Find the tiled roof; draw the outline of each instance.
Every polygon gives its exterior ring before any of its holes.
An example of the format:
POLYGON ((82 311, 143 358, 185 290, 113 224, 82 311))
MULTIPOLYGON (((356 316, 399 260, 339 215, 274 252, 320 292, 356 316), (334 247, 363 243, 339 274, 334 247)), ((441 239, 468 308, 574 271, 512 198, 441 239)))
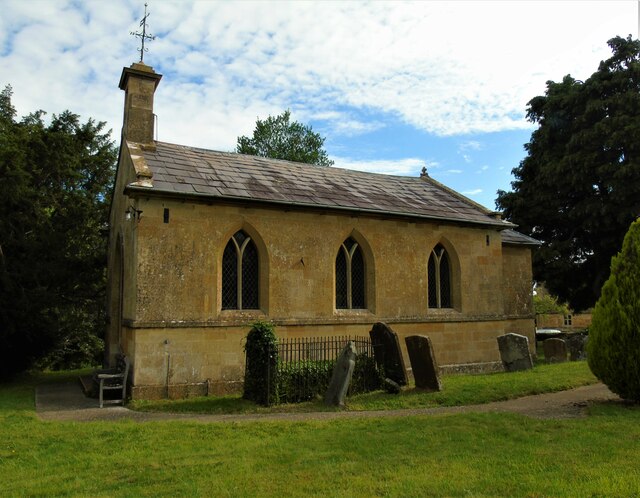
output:
POLYGON ((541 242, 533 238, 521 233, 511 229, 508 229, 501 232, 502 240, 503 244, 518 245, 528 245, 537 246, 541 245, 541 242))
POLYGON ((323 167, 246 155, 213 151, 161 142, 157 142, 154 150, 143 150, 144 161, 152 173, 152 187, 131 187, 131 190, 150 189, 160 194, 183 195, 233 200, 275 203, 293 206, 344 210, 442 220, 508 228, 514 225, 494 218, 490 211, 426 176, 421 178, 367 173, 331 167, 323 167))

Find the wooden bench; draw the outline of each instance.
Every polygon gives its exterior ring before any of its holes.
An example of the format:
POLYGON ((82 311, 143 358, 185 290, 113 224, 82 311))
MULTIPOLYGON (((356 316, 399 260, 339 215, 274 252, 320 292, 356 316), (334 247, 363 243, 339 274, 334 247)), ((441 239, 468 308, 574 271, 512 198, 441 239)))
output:
POLYGON ((111 369, 106 369, 98 370, 94 373, 93 380, 98 391, 100 408, 105 404, 124 404, 126 399, 127 380, 130 366, 130 362, 127 356, 118 353, 116 360, 116 367, 111 369), (104 399, 104 395, 105 391, 121 391, 121 396, 116 399, 104 399))

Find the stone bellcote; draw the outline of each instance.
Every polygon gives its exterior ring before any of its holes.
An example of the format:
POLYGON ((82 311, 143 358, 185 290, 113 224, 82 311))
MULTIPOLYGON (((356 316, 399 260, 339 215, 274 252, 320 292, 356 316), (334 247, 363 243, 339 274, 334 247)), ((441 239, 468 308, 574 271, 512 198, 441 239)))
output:
POLYGON ((119 88, 125 91, 124 117, 122 135, 123 140, 145 144, 152 143, 154 139, 154 125, 153 104, 154 92, 162 76, 154 72, 153 68, 142 63, 134 63, 129 67, 123 69, 119 84, 119 88))

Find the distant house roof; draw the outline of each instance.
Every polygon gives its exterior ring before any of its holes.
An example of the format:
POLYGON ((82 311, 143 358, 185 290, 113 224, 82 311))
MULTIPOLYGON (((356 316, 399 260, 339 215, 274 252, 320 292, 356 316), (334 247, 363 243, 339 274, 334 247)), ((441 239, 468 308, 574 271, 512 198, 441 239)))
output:
POLYGON ((159 195, 276 204, 294 207, 325 209, 446 221, 495 227, 499 229, 514 227, 511 223, 500 220, 490 211, 427 176, 419 177, 394 176, 354 171, 333 167, 324 167, 247 155, 214 151, 156 141, 155 148, 141 148, 141 154, 152 176, 148 187, 133 184, 126 188, 128 193, 153 191, 159 195))
POLYGON ((501 232, 502 240, 503 244, 516 245, 523 245, 540 246, 541 242, 533 238, 512 229, 508 229, 501 232))

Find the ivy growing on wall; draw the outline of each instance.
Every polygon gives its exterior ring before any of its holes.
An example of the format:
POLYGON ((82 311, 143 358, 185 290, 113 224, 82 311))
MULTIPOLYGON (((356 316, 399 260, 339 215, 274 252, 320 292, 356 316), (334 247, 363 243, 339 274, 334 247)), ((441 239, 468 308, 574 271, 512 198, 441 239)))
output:
POLYGON ((268 405, 276 402, 277 393, 276 378, 278 358, 277 338, 275 332, 275 327, 271 322, 259 321, 252 324, 252 328, 248 334, 245 346, 246 360, 246 365, 243 397, 259 404, 268 405))

